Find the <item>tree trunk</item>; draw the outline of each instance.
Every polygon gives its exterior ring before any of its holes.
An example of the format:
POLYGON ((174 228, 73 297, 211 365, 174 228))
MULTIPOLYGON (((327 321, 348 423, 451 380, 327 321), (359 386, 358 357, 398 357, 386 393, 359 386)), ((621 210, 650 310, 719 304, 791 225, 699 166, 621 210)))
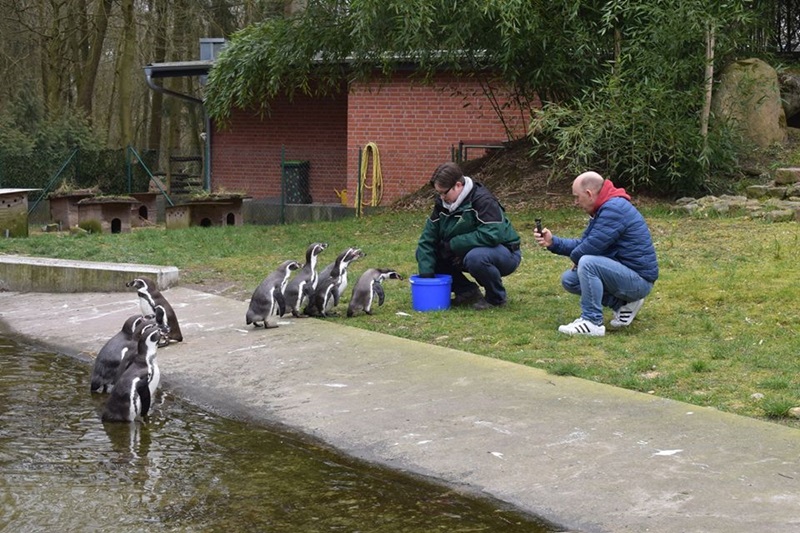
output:
POLYGON ((47 0, 40 0, 37 5, 41 27, 39 38, 41 75, 43 94, 43 103, 46 115, 54 115, 58 113, 61 107, 59 98, 60 94, 61 84, 59 77, 59 68, 63 63, 60 52, 62 47, 60 41, 61 33, 58 22, 61 14, 57 5, 51 6, 55 12, 49 12, 47 0))
MULTIPOLYGON (((166 59, 167 9, 167 0, 153 0, 153 9, 154 17, 152 21, 151 28, 153 32, 154 49, 153 60, 154 63, 163 63, 166 59)), ((147 145, 149 149, 160 149, 163 127, 163 94, 157 91, 151 91, 150 98, 150 125, 147 145)))
POLYGON ((132 83, 132 73, 135 67, 134 61, 136 45, 136 34, 134 14, 134 0, 122 0, 123 29, 122 38, 121 55, 116 76, 119 96, 117 110, 119 125, 119 148, 123 148, 133 143, 134 136, 132 115, 133 107, 132 96, 133 92, 132 83))
POLYGON ((701 128, 700 133, 704 140, 704 149, 707 145, 707 138, 713 91, 713 75, 714 71, 713 67, 715 40, 715 29, 713 24, 709 22, 706 29, 706 58, 704 84, 705 86, 705 95, 703 108, 701 118, 701 128))
POLYGON ((93 30, 88 30, 83 39, 87 46, 91 43, 86 54, 82 54, 82 60, 78 67, 79 72, 77 76, 78 88, 77 107, 82 110, 91 121, 93 109, 93 99, 98 71, 104 48, 104 44, 108 26, 109 17, 112 6, 112 0, 99 0, 93 21, 93 30))

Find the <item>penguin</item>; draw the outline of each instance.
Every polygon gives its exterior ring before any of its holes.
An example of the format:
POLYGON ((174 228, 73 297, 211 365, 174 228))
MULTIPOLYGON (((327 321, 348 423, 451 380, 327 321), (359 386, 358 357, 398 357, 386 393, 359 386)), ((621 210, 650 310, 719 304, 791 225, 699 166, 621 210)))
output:
MULTIPOLYGON (((141 277, 126 283, 126 287, 132 287, 136 288, 139 300, 139 304, 143 315, 148 316, 156 316, 156 307, 161 306, 164 311, 164 315, 166 319, 166 325, 169 329, 169 333, 162 336, 161 345, 166 346, 171 341, 182 342, 183 338, 177 317, 174 310, 162 293, 158 290, 157 285, 152 279, 145 277, 141 277)), ((162 331, 167 328, 162 326, 162 331)))
POLYGON ((367 314, 372 314, 372 306, 377 295, 378 306, 383 305, 385 298, 385 294, 383 290, 382 283, 385 279, 394 279, 403 280, 402 276, 395 271, 390 269, 369 268, 360 277, 354 287, 347 311, 347 316, 352 317, 357 312, 362 310, 367 314))
POLYGON ((138 341, 134 336, 137 326, 147 318, 140 315, 131 315, 124 323, 120 331, 110 338, 100 350, 95 359, 91 376, 90 392, 95 393, 105 393, 110 391, 116 381, 120 364, 124 357, 131 353, 136 353, 138 341))
POLYGON ((161 335, 161 331, 156 324, 140 324, 135 333, 140 337, 137 347, 137 355, 133 357, 130 364, 118 379, 106 403, 102 416, 102 420, 108 422, 134 422, 138 417, 145 419, 149 411, 151 403, 160 382, 160 372, 157 362, 156 354, 161 335))
POLYGON ((119 380, 122 375, 131 364, 138 354, 138 344, 142 330, 144 325, 148 324, 152 324, 157 326, 161 334, 161 339, 158 346, 162 347, 163 339, 169 331, 168 326, 164 326, 164 309, 160 306, 156 306, 156 316, 151 316, 143 317, 143 320, 138 323, 137 328, 134 332, 133 336, 134 348, 126 353, 121 360, 117 371, 115 380, 119 380))
POLYGON ((292 271, 300 269, 300 264, 292 260, 286 260, 277 269, 267 276, 255 290, 251 298, 248 310, 246 314, 246 323, 259 327, 259 321, 266 328, 275 328, 278 324, 270 325, 269 320, 273 315, 282 316, 286 311, 285 300, 283 292, 285 289, 292 271))
POLYGON ((339 300, 339 294, 337 287, 339 278, 329 277, 321 282, 315 291, 309 298, 309 302, 304 310, 304 314, 308 316, 319 317, 327 317, 333 307, 338 306, 339 300))
POLYGON ((347 270, 350 263, 366 256, 366 254, 361 250, 357 248, 348 248, 332 263, 326 266, 320 274, 319 277, 320 282, 334 274, 334 270, 338 262, 341 272, 337 275, 340 277, 338 289, 337 288, 340 297, 348 285, 348 281, 347 270))
POLYGON ((333 308, 339 304, 341 293, 347 285, 347 270, 350 263, 365 256, 361 250, 356 248, 348 248, 337 257, 333 264, 325 268, 330 273, 325 277, 320 273, 320 280, 317 288, 309 298, 309 302, 304 311, 306 315, 318 317, 327 317, 333 308))
POLYGON ((317 256, 327 248, 327 243, 313 243, 306 249, 306 261, 299 272, 289 282, 285 289, 284 294, 287 306, 291 308, 292 315, 296 318, 302 317, 301 310, 310 296, 316 288, 318 284, 319 276, 316 270, 317 260, 317 256))

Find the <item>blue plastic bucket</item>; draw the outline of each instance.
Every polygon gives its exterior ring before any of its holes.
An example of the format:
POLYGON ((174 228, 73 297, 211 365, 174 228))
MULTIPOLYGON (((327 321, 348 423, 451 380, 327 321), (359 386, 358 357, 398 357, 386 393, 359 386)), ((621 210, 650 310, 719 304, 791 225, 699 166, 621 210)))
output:
POLYGON ((421 278, 416 275, 410 276, 411 291, 412 297, 412 308, 416 311, 436 311, 449 309, 450 305, 450 301, 452 277, 446 274, 436 274, 434 278, 421 278))

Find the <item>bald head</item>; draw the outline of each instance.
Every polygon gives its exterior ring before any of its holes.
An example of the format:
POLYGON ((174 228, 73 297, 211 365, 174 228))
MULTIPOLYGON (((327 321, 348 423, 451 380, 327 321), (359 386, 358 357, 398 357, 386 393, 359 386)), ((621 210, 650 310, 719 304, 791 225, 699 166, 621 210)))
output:
POLYGON ((591 215, 594 211, 594 204, 597 198, 598 194, 602 188, 604 182, 604 178, 596 172, 590 171, 581 174, 574 179, 572 187, 572 192, 576 205, 591 215))
POLYGON ((575 178, 573 185, 583 190, 590 190, 594 192, 599 192, 603 185, 604 179, 601 175, 593 171, 589 171, 581 174, 575 178))

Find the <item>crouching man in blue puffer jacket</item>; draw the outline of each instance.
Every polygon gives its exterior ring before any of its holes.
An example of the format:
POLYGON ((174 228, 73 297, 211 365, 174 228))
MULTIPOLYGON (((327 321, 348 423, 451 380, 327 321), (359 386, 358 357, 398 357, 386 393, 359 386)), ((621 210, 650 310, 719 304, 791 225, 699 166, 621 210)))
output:
POLYGON ((533 234, 537 243, 555 254, 569 256, 573 264, 572 268, 564 273, 561 280, 563 287, 569 292, 580 296, 581 316, 571 323, 559 326, 559 332, 572 335, 604 336, 603 306, 611 308, 615 315, 608 325, 617 328, 629 326, 641 308, 659 275, 658 263, 649 228, 642 215, 630 202, 630 197, 624 189, 615 187, 612 182, 593 172, 584 172, 573 181, 572 190, 576 205, 589 214, 590 220, 581 237, 577 239, 556 238, 547 227, 533 234))

